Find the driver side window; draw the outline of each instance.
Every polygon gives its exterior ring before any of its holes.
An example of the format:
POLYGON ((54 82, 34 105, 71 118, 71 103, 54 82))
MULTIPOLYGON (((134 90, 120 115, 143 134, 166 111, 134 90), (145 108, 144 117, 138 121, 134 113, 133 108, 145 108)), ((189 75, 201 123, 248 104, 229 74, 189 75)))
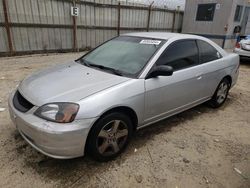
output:
POLYGON ((197 65, 199 64, 199 60, 198 51, 197 45, 195 40, 181 40, 183 41, 179 41, 175 42, 168 47, 167 48, 162 54, 159 58, 156 63, 156 65, 167 65, 173 67, 174 71, 179 70, 193 66, 197 65))

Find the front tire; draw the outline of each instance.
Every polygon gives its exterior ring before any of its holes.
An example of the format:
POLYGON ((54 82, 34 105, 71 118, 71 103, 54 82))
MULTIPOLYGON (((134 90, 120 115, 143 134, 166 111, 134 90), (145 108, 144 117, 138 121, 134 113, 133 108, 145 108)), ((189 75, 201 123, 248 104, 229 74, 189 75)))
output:
POLYGON ((217 88, 212 98, 209 102, 210 105, 214 108, 218 108, 223 105, 227 98, 230 87, 230 83, 228 79, 224 78, 220 83, 217 88))
POLYGON ((132 123, 130 119, 127 115, 120 113, 114 112, 116 113, 111 113, 105 116, 100 118, 95 124, 91 130, 88 137, 87 144, 87 151, 90 156, 94 159, 98 161, 108 161, 113 159, 117 157, 126 147, 132 135, 133 130, 132 123))

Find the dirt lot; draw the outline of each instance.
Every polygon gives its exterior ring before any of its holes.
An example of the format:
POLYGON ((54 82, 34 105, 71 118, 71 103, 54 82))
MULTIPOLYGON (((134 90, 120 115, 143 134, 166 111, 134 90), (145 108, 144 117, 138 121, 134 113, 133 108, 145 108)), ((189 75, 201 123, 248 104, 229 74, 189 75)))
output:
POLYGON ((222 108, 215 110, 205 105, 201 105, 195 108, 139 131, 136 135, 123 155, 115 160, 107 163, 97 163, 86 157, 69 160, 57 160, 49 158, 35 151, 24 141, 15 129, 8 115, 7 99, 9 94, 24 77, 33 72, 42 68, 79 57, 81 54, 63 54, 59 55, 43 55, 9 58, 0 58, 0 107, 7 109, 0 114, 0 187, 115 187, 193 187, 230 187, 235 188, 250 187, 250 62, 241 64, 239 82, 231 91, 228 100, 222 108), (241 171, 241 176, 234 167, 241 171))

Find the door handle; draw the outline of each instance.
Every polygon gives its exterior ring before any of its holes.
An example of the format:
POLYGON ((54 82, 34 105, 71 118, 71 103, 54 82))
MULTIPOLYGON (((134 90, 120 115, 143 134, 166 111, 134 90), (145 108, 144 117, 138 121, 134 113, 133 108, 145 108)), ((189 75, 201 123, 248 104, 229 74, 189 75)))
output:
POLYGON ((202 73, 196 75, 197 80, 198 80, 202 79, 202 73))

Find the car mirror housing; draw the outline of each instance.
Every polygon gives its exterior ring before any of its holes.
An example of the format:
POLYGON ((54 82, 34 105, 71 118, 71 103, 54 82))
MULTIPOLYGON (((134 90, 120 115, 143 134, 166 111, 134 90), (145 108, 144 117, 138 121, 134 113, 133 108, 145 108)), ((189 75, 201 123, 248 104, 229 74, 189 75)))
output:
POLYGON ((154 67, 152 71, 150 73, 147 78, 152 78, 160 76, 171 76, 173 73, 173 68, 170 66, 163 65, 159 65, 159 66, 154 67))

